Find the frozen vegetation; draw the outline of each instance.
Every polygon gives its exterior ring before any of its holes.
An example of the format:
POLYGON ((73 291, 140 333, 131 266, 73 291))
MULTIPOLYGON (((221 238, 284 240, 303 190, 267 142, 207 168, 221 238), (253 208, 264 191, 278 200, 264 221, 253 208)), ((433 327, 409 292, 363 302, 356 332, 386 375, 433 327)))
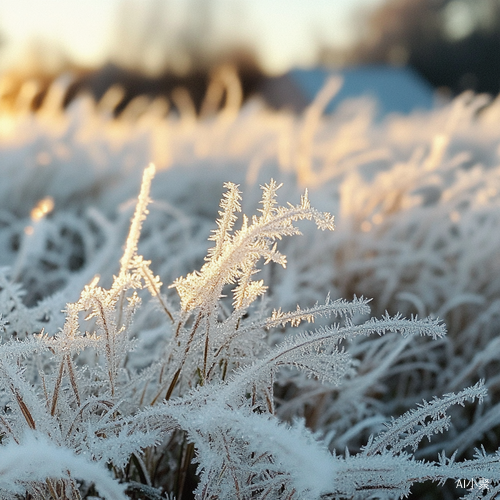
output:
POLYGON ((7 499, 271 499, 398 498, 413 492, 421 498, 496 498, 500 491, 500 336, 500 102, 466 93, 438 110, 373 123, 373 106, 367 101, 345 102, 334 115, 324 117, 321 111, 340 84, 332 80, 304 116, 266 110, 258 100, 239 107, 237 85, 229 86, 226 108, 198 120, 187 101, 178 114, 167 113, 168 103, 137 97, 117 120, 111 114, 120 92, 112 88, 99 103, 82 95, 61 111, 66 81, 62 79, 53 86, 37 114, 28 111, 34 90, 27 82, 12 105, 1 101, 0 126, 0 498, 7 499))

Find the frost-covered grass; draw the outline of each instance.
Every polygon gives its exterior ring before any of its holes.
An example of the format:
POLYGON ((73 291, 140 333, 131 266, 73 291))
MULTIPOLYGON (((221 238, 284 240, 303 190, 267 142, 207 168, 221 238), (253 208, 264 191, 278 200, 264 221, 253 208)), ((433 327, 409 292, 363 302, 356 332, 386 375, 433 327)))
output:
POLYGON ((432 480, 451 495, 494 498, 500 490, 499 394, 500 258, 500 104, 468 93, 436 111, 374 122, 369 102, 347 102, 334 116, 322 117, 321 109, 339 83, 331 82, 304 116, 267 111, 256 101, 198 120, 185 107, 179 116, 166 113, 166 103, 137 99, 118 120, 111 117, 112 90, 97 106, 90 97, 78 97, 64 113, 59 109, 65 80, 55 83, 37 115, 27 111, 30 87, 19 93, 15 114, 4 109, 0 115, 0 308, 2 332, 0 350, 1 408, 0 489, 2 498, 166 498, 232 499, 237 498, 399 498, 412 484, 432 480), (489 490, 456 488, 482 478, 489 479, 489 490))

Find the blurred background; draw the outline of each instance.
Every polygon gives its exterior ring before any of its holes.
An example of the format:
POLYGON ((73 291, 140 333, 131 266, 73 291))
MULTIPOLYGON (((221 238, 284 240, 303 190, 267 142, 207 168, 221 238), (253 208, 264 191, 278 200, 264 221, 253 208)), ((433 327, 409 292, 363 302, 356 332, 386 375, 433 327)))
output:
POLYGON ((198 110, 211 77, 218 68, 229 65, 237 71, 242 85, 243 99, 262 91, 268 81, 283 82, 279 78, 295 68, 322 68, 328 71, 376 65, 410 69, 434 89, 451 97, 468 89, 497 95, 500 89, 500 0, 85 0, 0 0, 0 71, 9 78, 3 81, 2 96, 15 95, 26 79, 37 79, 41 97, 45 88, 62 73, 72 74, 72 83, 67 100, 84 89, 91 91, 98 100, 112 84, 120 83, 125 89, 124 104, 138 94, 165 95, 180 87, 186 88, 198 110))

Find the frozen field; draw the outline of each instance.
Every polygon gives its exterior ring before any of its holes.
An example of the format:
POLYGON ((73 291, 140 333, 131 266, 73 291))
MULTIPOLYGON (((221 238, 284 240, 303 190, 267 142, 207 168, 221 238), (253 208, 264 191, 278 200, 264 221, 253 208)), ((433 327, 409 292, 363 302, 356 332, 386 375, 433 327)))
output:
POLYGON ((500 491, 500 375, 500 102, 468 93, 438 109, 374 122, 374 106, 365 100, 345 102, 333 116, 321 113, 340 83, 332 80, 302 116, 268 110, 257 99, 239 107, 237 88, 228 88, 228 105, 217 114, 198 120, 187 101, 179 113, 168 113, 167 102, 137 97, 117 120, 111 114, 117 94, 112 88, 99 103, 82 95, 61 111, 66 80, 56 81, 36 115, 27 110, 33 91, 27 82, 13 105, 0 101, 0 321, 1 444, 0 493, 6 499, 170 498, 231 499, 397 498, 428 479, 436 484, 412 491, 451 498, 495 498, 500 491))

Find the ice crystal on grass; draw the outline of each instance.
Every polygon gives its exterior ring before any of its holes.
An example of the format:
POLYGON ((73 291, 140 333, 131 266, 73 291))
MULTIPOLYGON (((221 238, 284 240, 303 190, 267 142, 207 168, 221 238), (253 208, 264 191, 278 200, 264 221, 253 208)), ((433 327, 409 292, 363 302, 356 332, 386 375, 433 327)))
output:
MULTIPOLYGON (((287 402, 275 392, 296 391, 297 406, 302 407, 300 388, 305 380, 314 391, 337 392, 339 413, 351 414, 346 399, 356 411, 363 412, 364 396, 396 362, 415 335, 442 339, 446 331, 440 320, 384 316, 360 322, 360 316, 369 313, 368 299, 330 300, 290 311, 275 309, 268 315, 256 302, 268 289, 263 280, 254 280, 261 263, 286 265, 286 258, 277 247, 283 237, 301 234, 294 222, 312 219, 321 230, 333 230, 333 216, 312 209, 306 192, 298 205, 279 206, 277 200, 278 183, 265 184, 258 216, 243 216, 237 229, 241 197, 237 184, 226 183, 216 228, 208 240, 214 242, 201 269, 176 279, 171 287, 177 291, 179 303, 162 292, 160 279, 139 252, 141 229, 147 213, 155 167, 151 164, 144 172, 143 181, 118 272, 109 288, 100 285, 97 275, 82 290, 79 299, 66 305, 64 323, 59 331, 30 332, 40 321, 40 306, 28 307, 21 301, 22 290, 11 281, 7 269, 0 272, 0 330, 4 330, 0 347, 0 494, 6 499, 62 500, 142 498, 152 500, 174 495, 178 498, 214 499, 393 498, 408 494, 412 483, 429 480, 439 482, 471 475, 487 478, 494 490, 500 484, 499 455, 478 454, 473 460, 460 462, 442 456, 439 462, 419 462, 412 454, 424 439, 447 430, 451 422, 446 409, 467 400, 482 399, 486 393, 482 383, 422 404, 390 422, 386 430, 371 438, 358 454, 333 454, 319 434, 315 436, 298 414, 288 422, 281 420, 276 407, 287 402), (141 354, 142 331, 134 338, 134 320, 151 301, 162 314, 154 347, 159 354, 134 362, 141 354), (292 335, 287 330, 320 317, 336 319, 332 324, 292 335), (359 337, 387 335, 388 341, 357 344, 359 337)), ((42 302, 47 309, 50 298, 42 302)))
POLYGON ((208 252, 207 262, 199 272, 195 272, 175 281, 173 285, 177 290, 181 299, 181 305, 184 311, 191 311, 197 308, 209 311, 214 308, 221 296, 223 287, 227 284, 237 284, 233 291, 234 295, 234 304, 236 309, 246 309, 257 297, 265 292, 263 281, 252 281, 251 277, 257 272, 256 264, 263 257, 266 264, 272 261, 286 267, 286 257, 278 251, 276 241, 285 236, 299 235, 300 231, 293 224, 296 220, 313 219, 319 228, 333 230, 333 217, 326 213, 320 213, 311 207, 306 193, 302 196, 300 205, 276 208, 276 193, 279 187, 273 180, 269 185, 264 186, 263 191, 261 215, 252 217, 251 221, 244 215, 241 229, 231 234, 230 231, 236 219, 234 213, 241 210, 239 203, 240 196, 237 186, 231 183, 225 184, 228 189, 221 204, 221 219, 217 220, 218 228, 210 239, 216 241, 215 246, 208 252))

